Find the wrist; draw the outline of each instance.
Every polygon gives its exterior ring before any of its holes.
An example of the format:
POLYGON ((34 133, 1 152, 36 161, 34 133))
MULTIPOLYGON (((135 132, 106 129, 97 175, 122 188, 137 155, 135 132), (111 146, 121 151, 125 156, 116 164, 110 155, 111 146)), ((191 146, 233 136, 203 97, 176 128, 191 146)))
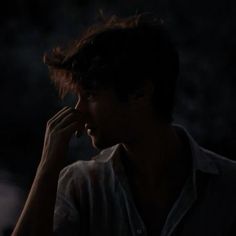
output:
POLYGON ((41 160, 38 166, 37 171, 37 175, 44 176, 52 176, 50 177, 54 176, 58 177, 60 173, 60 172, 64 166, 63 164, 59 163, 50 163, 47 161, 41 160))

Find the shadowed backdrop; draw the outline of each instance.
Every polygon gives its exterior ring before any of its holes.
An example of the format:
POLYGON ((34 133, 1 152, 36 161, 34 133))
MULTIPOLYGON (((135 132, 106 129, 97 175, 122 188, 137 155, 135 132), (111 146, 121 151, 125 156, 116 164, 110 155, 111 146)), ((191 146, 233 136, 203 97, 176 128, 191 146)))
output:
MULTIPOLYGON (((96 22, 99 11, 103 11, 105 15, 117 14, 119 16, 126 16, 145 11, 150 11, 159 15, 164 19, 177 47, 180 54, 180 72, 177 101, 175 115, 175 121, 185 126, 199 143, 204 147, 236 160, 236 111, 235 107, 236 89, 235 69, 236 53, 236 2, 232 0, 191 0, 152 0, 148 1, 140 0, 116 0, 111 1, 105 0, 56 1, 36 0, 13 0, 1 6, 0 23, 1 30, 0 45, 0 66, 1 70, 0 89, 1 120, 0 127, 0 235, 10 235, 11 230, 22 207, 31 184, 41 155, 44 133, 47 120, 65 105, 75 105, 69 96, 60 102, 57 92, 49 80, 47 68, 42 61, 44 52, 58 45, 63 44, 76 37, 90 24, 96 22)), ((72 137, 68 163, 80 159, 88 159, 97 152, 91 147, 90 140, 85 136, 79 140, 72 137)))

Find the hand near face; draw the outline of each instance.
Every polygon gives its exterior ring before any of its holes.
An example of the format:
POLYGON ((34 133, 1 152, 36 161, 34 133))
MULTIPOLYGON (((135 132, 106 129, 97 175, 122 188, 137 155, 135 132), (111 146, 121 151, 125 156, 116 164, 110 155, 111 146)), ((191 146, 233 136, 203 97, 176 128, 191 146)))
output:
POLYGON ((45 133, 43 150, 40 165, 41 167, 46 168, 59 169, 63 167, 66 157, 68 149, 70 139, 75 131, 79 132, 79 133, 84 131, 84 127, 85 123, 82 114, 77 110, 73 108, 69 107, 65 107, 53 116, 47 123, 46 131, 45 133))

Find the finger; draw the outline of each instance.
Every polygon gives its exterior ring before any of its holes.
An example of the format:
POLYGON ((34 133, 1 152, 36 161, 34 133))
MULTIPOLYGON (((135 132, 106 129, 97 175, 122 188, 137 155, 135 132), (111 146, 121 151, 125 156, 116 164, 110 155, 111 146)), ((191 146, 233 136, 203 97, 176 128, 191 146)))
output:
POLYGON ((64 107, 51 117, 48 121, 49 122, 53 122, 56 118, 57 117, 66 110, 69 109, 69 106, 65 106, 67 107, 64 107))
POLYGON ((68 107, 68 108, 62 111, 57 115, 52 118, 54 119, 51 119, 50 123, 52 126, 56 126, 59 122, 60 123, 61 120, 69 114, 75 113, 76 111, 74 108, 70 107, 68 107))
MULTIPOLYGON (((75 121, 69 124, 65 127, 62 129, 61 128, 61 133, 62 131, 64 135, 69 138, 73 135, 72 134, 76 132, 78 128, 78 121, 75 121)), ((82 132, 78 132, 81 133, 82 135, 82 132)))
POLYGON ((69 113, 58 122, 55 126, 55 130, 62 129, 67 126, 73 122, 78 122, 78 128, 82 128, 84 126, 85 122, 82 114, 78 112, 71 112, 73 113, 69 113))
POLYGON ((66 106, 61 109, 55 114, 54 115, 51 119, 52 119, 56 117, 66 110, 70 108, 69 106, 66 106))

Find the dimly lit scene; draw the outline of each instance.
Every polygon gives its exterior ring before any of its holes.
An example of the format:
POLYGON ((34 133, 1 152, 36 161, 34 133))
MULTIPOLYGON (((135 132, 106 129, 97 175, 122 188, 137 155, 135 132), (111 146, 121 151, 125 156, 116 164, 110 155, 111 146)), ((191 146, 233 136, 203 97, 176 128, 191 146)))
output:
MULTIPOLYGON (((180 56, 180 72, 177 90, 177 98, 174 116, 174 122, 185 126, 200 145, 233 160, 236 160, 236 111, 235 107, 236 73, 235 69, 236 53, 236 1, 203 0, 154 0, 146 1, 142 0, 112 1, 104 0, 98 1, 94 0, 68 1, 21 0, 16 1, 9 1, 1 7, 0 21, 1 27, 1 55, 0 59, 1 75, 0 99, 1 103, 0 144, 0 236, 10 235, 23 206, 30 188, 41 157, 46 124, 49 118, 64 106, 75 106, 75 100, 70 94, 61 101, 53 83, 49 80, 48 69, 43 62, 43 54, 54 47, 66 44, 71 40, 77 38, 86 27, 98 20, 99 14, 125 16, 132 14, 144 12, 151 12, 161 17, 165 22, 180 56)), ((89 137, 85 135, 79 139, 74 136, 70 142, 68 164, 80 160, 88 160, 98 152, 92 147, 89 137)))

